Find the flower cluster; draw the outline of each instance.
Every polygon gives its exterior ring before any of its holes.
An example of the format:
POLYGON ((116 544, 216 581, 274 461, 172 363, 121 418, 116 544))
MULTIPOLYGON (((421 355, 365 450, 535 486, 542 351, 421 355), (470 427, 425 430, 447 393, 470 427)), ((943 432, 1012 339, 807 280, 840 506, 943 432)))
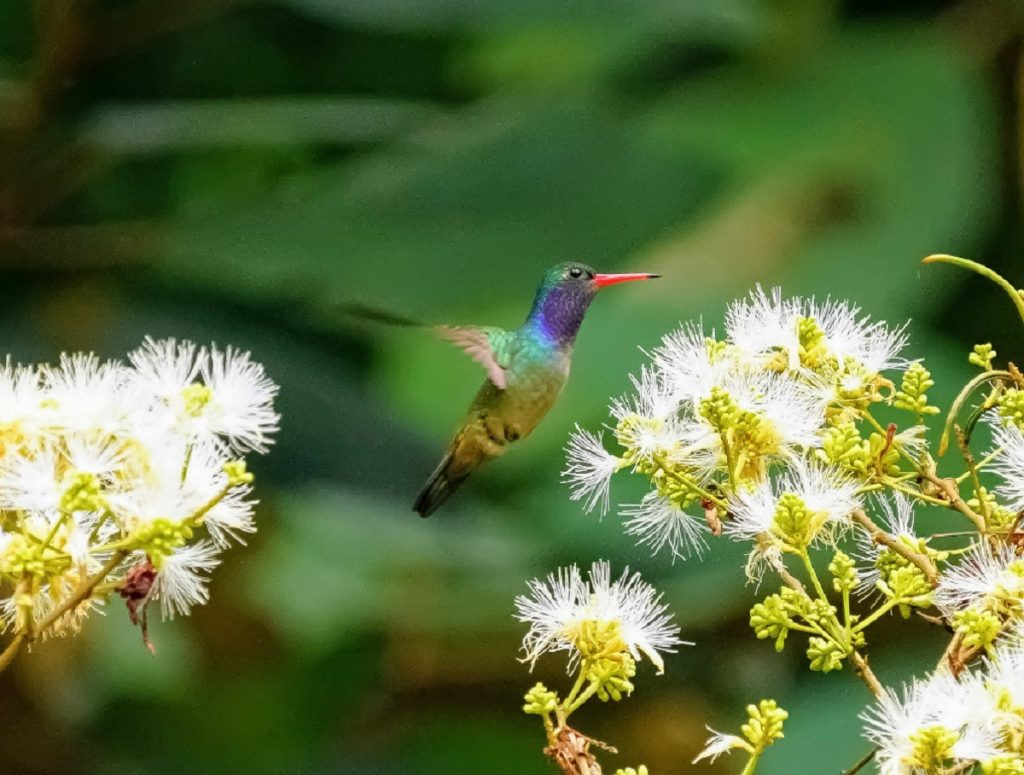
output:
POLYGON ((529 581, 530 594, 517 597, 515 603, 518 620, 530 626, 523 642, 524 660, 533 667, 541 656, 547 653, 567 653, 570 672, 577 676, 573 687, 563 698, 539 682, 525 696, 524 713, 541 717, 548 735, 548 755, 566 771, 574 773, 577 760, 592 761, 591 745, 604 746, 574 730, 567 723, 569 717, 595 695, 601 702, 618 701, 633 693, 637 662, 646 656, 661 674, 664 669, 663 653, 673 653, 678 645, 688 645, 679 639, 679 630, 655 589, 627 569, 613 582, 608 562, 593 563, 585 579, 576 566, 560 569, 543 580, 529 581))
MULTIPOLYGON (((751 607, 749 622, 755 635, 781 650, 796 637, 802 638, 810 670, 827 673, 850 666, 877 699, 862 717, 882 775, 942 775, 968 771, 985 775, 1024 775, 1024 379, 1014 363, 1000 369, 992 344, 977 344, 966 360, 977 369, 950 405, 934 457, 926 431, 939 410, 928 398, 935 383, 924 363, 904 358, 905 330, 869 318, 847 302, 786 297, 759 289, 728 307, 721 337, 692 323, 666 336, 633 381, 633 391, 611 403, 609 429, 615 449, 607 448, 603 434, 578 428, 569 441, 564 479, 587 511, 610 508, 610 483, 620 473, 643 477, 650 489, 639 503, 620 506, 626 533, 655 553, 666 550, 676 559, 702 554, 719 535, 747 546, 746 579, 778 586, 751 607), (898 693, 884 687, 872 671, 867 655, 869 628, 888 614, 909 618, 917 613, 952 634, 933 674, 898 693), (965 520, 962 530, 939 533, 918 510, 922 506, 947 508, 965 520), (960 454, 957 475, 939 474, 939 459, 955 445, 960 454), (991 446, 979 455, 977 437, 991 436, 991 446)), ((786 713, 769 700, 748 708, 750 719, 741 736, 714 733, 697 761, 739 749, 749 754, 743 775, 753 774, 762 751, 780 737, 786 713)), ((568 618, 546 628, 535 623, 527 640, 528 657, 553 648, 573 650, 578 629, 568 618)), ((996 281, 1011 297, 1024 322, 1024 292, 979 264, 946 255, 925 260, 959 265, 996 281)), ((549 581, 551 603, 586 599, 567 590, 579 581, 549 581)))
POLYGON ((678 558, 701 553, 719 514, 727 512, 736 518, 727 531, 736 539, 757 539, 757 553, 770 557, 798 545, 830 543, 849 526, 849 514, 859 506, 858 489, 868 482, 901 473, 900 452, 915 454, 921 449, 919 419, 934 410, 926 399, 931 377, 921 364, 910 365, 899 355, 906 342, 905 335, 867 317, 845 302, 783 297, 778 288, 769 294, 760 289, 729 307, 722 339, 693 324, 666 336, 634 383, 635 392, 614 402, 612 432, 620 452, 607 452, 600 435, 579 429, 570 440, 565 478, 587 509, 608 507, 610 479, 624 469, 646 476, 653 487, 640 504, 623 507, 627 533, 656 552, 665 548, 678 558), (865 422, 872 405, 887 404, 908 410, 916 419, 897 436, 865 422), (798 535, 787 535, 778 514, 792 510, 809 515, 798 535), (904 370, 899 391, 885 372, 904 370))
POLYGON ((15 634, 16 643, 74 630, 85 616, 114 591, 125 597, 133 620, 145 622, 146 604, 154 601, 168 618, 207 601, 207 576, 227 548, 255 530, 245 454, 266 451, 279 422, 272 404, 278 389, 248 354, 234 349, 199 348, 188 342, 148 340, 124 362, 103 362, 93 355, 62 356, 58 365, 16 366, 9 362, 0 369, 0 579, 5 594, 0 604, 0 624, 15 634))
POLYGON ((937 672, 922 680, 915 680, 901 692, 887 690, 879 700, 863 714, 866 736, 877 748, 876 760, 883 775, 961 771, 976 763, 984 775, 1011 775, 1024 772, 1024 648, 1019 644, 1008 643, 1001 646, 975 670, 956 676, 948 672, 937 672))

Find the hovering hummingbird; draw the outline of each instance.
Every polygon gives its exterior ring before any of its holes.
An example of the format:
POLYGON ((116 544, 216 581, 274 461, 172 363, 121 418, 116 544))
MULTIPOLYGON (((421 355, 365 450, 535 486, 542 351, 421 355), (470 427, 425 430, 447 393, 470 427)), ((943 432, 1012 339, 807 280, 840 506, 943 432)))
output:
POLYGON ((658 278, 653 274, 600 274, 580 263, 563 263, 552 268, 544 275, 526 322, 516 330, 510 331, 495 327, 436 326, 438 333, 460 347, 485 368, 488 377, 474 399, 465 422, 455 435, 442 459, 414 503, 414 510, 424 517, 429 516, 453 493, 478 466, 503 454, 508 445, 529 435, 549 411, 562 391, 569 374, 574 343, 588 307, 602 288, 619 283, 658 278))

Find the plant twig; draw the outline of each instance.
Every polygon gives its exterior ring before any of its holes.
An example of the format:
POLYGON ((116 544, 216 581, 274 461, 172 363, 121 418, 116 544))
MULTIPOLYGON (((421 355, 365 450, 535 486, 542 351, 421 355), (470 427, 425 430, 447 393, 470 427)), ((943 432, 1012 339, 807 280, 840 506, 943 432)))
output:
POLYGON ((17 634, 0 655, 0 672, 3 672, 10 664, 20 651, 21 648, 29 638, 27 632, 23 631, 17 634))
POLYGON ((115 552, 104 566, 95 574, 84 581, 72 595, 51 611, 33 628, 32 637, 36 637, 44 632, 64 615, 73 610, 91 595, 95 587, 101 583, 124 559, 126 555, 126 551, 120 550, 115 552))
POLYGON ((874 758, 877 752, 877 749, 872 749, 854 765, 849 769, 844 771, 841 775, 855 775, 870 763, 874 758))
POLYGON ((851 515, 855 523, 866 529, 874 542, 885 546, 917 566, 924 574, 930 585, 934 588, 938 583, 938 572, 932 560, 926 555, 916 552, 895 537, 887 533, 871 520, 863 510, 857 508, 851 515))
POLYGON ((866 658, 855 650, 850 653, 850 661, 859 677, 865 682, 869 689, 876 698, 880 699, 885 696, 884 688, 876 676, 871 669, 866 658))

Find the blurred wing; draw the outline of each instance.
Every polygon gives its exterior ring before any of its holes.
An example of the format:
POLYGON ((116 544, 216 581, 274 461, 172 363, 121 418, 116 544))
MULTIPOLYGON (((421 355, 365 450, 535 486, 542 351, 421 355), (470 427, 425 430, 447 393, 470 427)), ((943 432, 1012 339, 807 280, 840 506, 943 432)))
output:
POLYGON ((434 328, 439 335, 461 348, 472 358, 483 366, 493 384, 503 391, 507 386, 508 346, 513 335, 509 332, 499 328, 467 326, 438 326, 434 328))

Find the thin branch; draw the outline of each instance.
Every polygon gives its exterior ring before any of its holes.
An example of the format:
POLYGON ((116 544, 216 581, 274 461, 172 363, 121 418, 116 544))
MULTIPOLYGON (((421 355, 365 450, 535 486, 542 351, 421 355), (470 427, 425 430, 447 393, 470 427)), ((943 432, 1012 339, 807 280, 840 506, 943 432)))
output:
POLYGON ((23 631, 17 634, 9 645, 4 650, 0 655, 0 672, 3 672, 10 664, 20 651, 21 648, 29 638, 28 634, 23 631))
POLYGON ((870 763, 874 758, 877 752, 877 749, 872 749, 854 765, 849 769, 844 771, 841 775, 855 775, 870 763))
POLYGON ((938 572, 932 560, 926 555, 914 551, 908 546, 895 537, 887 533, 871 520, 863 510, 857 508, 851 515, 854 521, 866 530, 874 542, 885 546, 915 565, 923 572, 930 585, 934 588, 938 583, 938 572))
POLYGON ((876 676, 871 669, 866 658, 854 649, 850 656, 850 661, 856 672, 861 678, 875 697, 879 699, 885 696, 884 688, 876 676))
POLYGON ((937 487, 944 496, 950 507, 958 511, 968 518, 978 529, 981 533, 985 534, 987 526, 984 519, 970 508, 960 495, 956 481, 952 479, 941 478, 931 471, 923 470, 922 475, 925 479, 937 487))
POLYGON ((32 633, 32 637, 36 637, 41 634, 67 613, 73 610, 90 596, 95 588, 123 561, 127 553, 122 550, 115 552, 101 570, 83 582, 71 596, 55 608, 36 625, 32 633))

